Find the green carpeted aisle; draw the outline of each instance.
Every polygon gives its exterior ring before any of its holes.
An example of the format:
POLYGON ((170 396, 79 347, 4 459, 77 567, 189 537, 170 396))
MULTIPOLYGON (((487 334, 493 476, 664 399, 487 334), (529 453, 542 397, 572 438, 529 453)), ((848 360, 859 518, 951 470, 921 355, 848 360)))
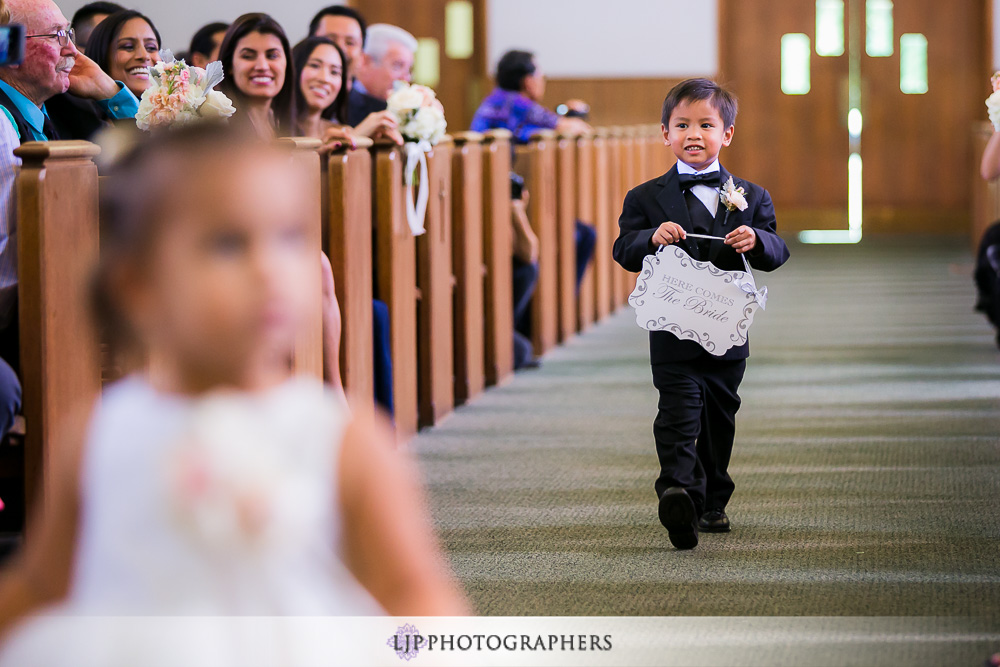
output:
POLYGON ((729 509, 734 528, 729 535, 704 535, 696 551, 676 552, 658 522, 652 485, 657 468, 650 432, 657 398, 651 384, 645 333, 636 327, 629 308, 547 356, 542 369, 518 374, 512 383, 489 392, 413 442, 429 487, 434 517, 454 569, 480 613, 494 615, 722 615, 978 616, 1000 621, 1000 360, 989 324, 972 309, 971 257, 964 240, 909 242, 866 241, 859 246, 792 247, 792 260, 776 273, 757 276, 771 290, 767 309, 756 316, 731 471, 738 488, 729 509))

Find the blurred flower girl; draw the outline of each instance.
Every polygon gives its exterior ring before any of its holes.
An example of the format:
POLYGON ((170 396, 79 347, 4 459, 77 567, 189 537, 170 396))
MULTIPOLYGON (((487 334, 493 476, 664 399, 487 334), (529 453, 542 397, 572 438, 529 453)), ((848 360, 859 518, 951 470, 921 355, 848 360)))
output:
MULTIPOLYGON (((201 123, 154 134, 121 159, 102 189, 101 257, 94 288, 95 310, 106 338, 156 360, 156 374, 133 374, 107 389, 75 447, 69 443, 49 463, 61 467, 49 476, 43 512, 32 525, 25 550, 0 580, 0 628, 5 634, 3 665, 247 664, 238 657, 246 647, 222 632, 191 640, 153 634, 147 642, 112 625, 95 632, 81 623, 92 617, 185 617, 373 615, 458 615, 467 611, 436 544, 412 462, 393 446, 389 431, 374 415, 351 413, 341 397, 313 379, 289 376, 289 358, 299 327, 318 303, 321 269, 305 227, 309 204, 287 154, 229 128, 201 123)), ((293 659, 284 654, 284 664, 315 664, 315 655, 293 659)))

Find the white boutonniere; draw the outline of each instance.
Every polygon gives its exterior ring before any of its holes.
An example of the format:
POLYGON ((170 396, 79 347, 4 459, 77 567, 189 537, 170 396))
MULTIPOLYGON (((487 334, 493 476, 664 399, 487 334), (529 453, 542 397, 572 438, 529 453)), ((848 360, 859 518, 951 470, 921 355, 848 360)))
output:
POLYGON ((732 176, 725 182, 720 189, 720 197, 721 203, 725 205, 728 211, 738 210, 742 211, 746 209, 748 205, 745 196, 745 191, 743 187, 736 187, 732 176))

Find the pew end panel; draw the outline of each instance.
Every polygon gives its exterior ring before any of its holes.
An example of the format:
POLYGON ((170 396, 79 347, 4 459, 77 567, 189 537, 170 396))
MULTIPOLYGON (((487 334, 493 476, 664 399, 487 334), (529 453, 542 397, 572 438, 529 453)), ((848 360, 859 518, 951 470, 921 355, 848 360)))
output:
MULTIPOLYGON (((621 213, 625 195, 629 188, 623 189, 623 185, 626 181, 624 159, 624 129, 618 126, 609 128, 608 148, 609 152, 609 175, 607 187, 609 192, 609 203, 611 211, 613 241, 617 238, 619 231, 617 223, 621 213)), ((611 312, 617 311, 624 303, 621 296, 624 292, 625 279, 627 272, 616 262, 611 263, 611 275, 610 308, 611 312)))
POLYGON ((415 434, 418 428, 417 321, 416 241, 406 221, 403 179, 403 155, 401 147, 377 143, 374 149, 373 174, 374 182, 372 206, 375 225, 376 298, 387 304, 390 317, 390 343, 393 372, 392 380, 394 408, 393 420, 400 440, 405 440, 415 434))
POLYGON ((79 141, 27 142, 14 152, 23 161, 17 181, 18 269, 18 297, 21 374, 25 423, 24 468, 26 513, 30 516, 38 505, 47 501, 46 488, 54 482, 55 461, 63 456, 66 448, 82 439, 75 417, 89 412, 101 391, 100 347, 90 309, 89 287, 99 253, 98 170, 92 159, 101 151, 95 144, 79 141))
POLYGON ((419 426, 434 426, 454 410, 453 296, 451 191, 452 179, 452 157, 453 145, 450 137, 446 137, 427 154, 429 198, 425 221, 426 232, 416 238, 418 302, 418 348, 419 426))
POLYGON ((558 138, 556 147, 557 155, 557 202, 558 320, 558 342, 565 342, 575 334, 577 320, 575 223, 577 219, 577 194, 576 135, 562 135, 558 138))
MULTIPOLYGON (((622 156, 621 177, 618 200, 620 206, 629 190, 641 183, 640 138, 638 137, 636 128, 630 126, 622 128, 622 156)), ((637 274, 626 270, 616 264, 616 268, 621 276, 616 300, 619 307, 624 306, 635 285, 637 274)))
POLYGON ((494 130, 484 134, 483 163, 483 253, 486 266, 485 283, 485 367, 486 383, 491 386, 506 383, 513 375, 513 277, 512 273, 513 239, 511 212, 511 187, 509 177, 511 169, 511 132, 504 130, 494 130))
POLYGON ((455 280, 454 317, 454 389, 456 404, 462 404, 481 393, 485 387, 485 350, 484 339, 486 331, 484 289, 487 270, 483 255, 484 196, 482 134, 469 132, 455 134, 452 167, 452 258, 455 280))
POLYGON ((613 211, 614 201, 609 185, 611 181, 609 135, 603 127, 594 141, 593 152, 593 192, 592 197, 595 214, 595 225, 597 236, 594 263, 594 313, 597 320, 602 320, 609 316, 612 310, 611 296, 614 261, 612 257, 613 242, 617 237, 617 214, 613 211))
POLYGON ((559 332, 558 214, 557 209, 556 134, 551 131, 539 131, 534 134, 527 145, 518 146, 516 152, 517 160, 515 166, 525 181, 529 196, 528 212, 530 224, 539 241, 538 279, 531 304, 532 338, 535 353, 542 356, 557 344, 559 332))
POLYGON ((372 235, 373 226, 372 203, 372 140, 358 137, 354 151, 346 147, 332 152, 327 161, 327 210, 325 224, 326 236, 325 247, 333 267, 337 295, 342 317, 342 336, 340 350, 341 377, 348 400, 360 406, 371 406, 374 400, 373 335, 373 258, 372 235))
POLYGON ((578 317, 576 322, 577 330, 584 331, 595 322, 596 261, 601 250, 599 243, 600 237, 594 196, 597 189, 595 181, 594 156, 595 135, 580 136, 576 141, 577 169, 576 173, 577 191, 577 214, 580 220, 594 227, 598 237, 594 249, 594 254, 584 272, 577 300, 578 317))

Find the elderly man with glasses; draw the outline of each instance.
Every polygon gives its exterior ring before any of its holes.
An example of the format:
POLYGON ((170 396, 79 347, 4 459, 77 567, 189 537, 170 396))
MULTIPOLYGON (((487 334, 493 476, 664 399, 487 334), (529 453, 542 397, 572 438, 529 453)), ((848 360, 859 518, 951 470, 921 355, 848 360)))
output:
MULTIPOLYGON (((60 139, 45 109, 45 102, 54 96, 68 91, 78 97, 96 101, 111 118, 133 118, 138 108, 138 99, 121 83, 115 81, 76 48, 69 22, 52 0, 5 0, 9 18, 0 13, 0 22, 22 23, 25 27, 26 40, 24 58, 21 65, 0 68, 0 358, 16 370, 19 366, 19 348, 17 314, 17 260, 15 187, 16 171, 21 161, 12 154, 20 143, 60 139)), ((4 366, 0 366, 0 430, 7 426, 6 411, 8 384, 4 366)))

